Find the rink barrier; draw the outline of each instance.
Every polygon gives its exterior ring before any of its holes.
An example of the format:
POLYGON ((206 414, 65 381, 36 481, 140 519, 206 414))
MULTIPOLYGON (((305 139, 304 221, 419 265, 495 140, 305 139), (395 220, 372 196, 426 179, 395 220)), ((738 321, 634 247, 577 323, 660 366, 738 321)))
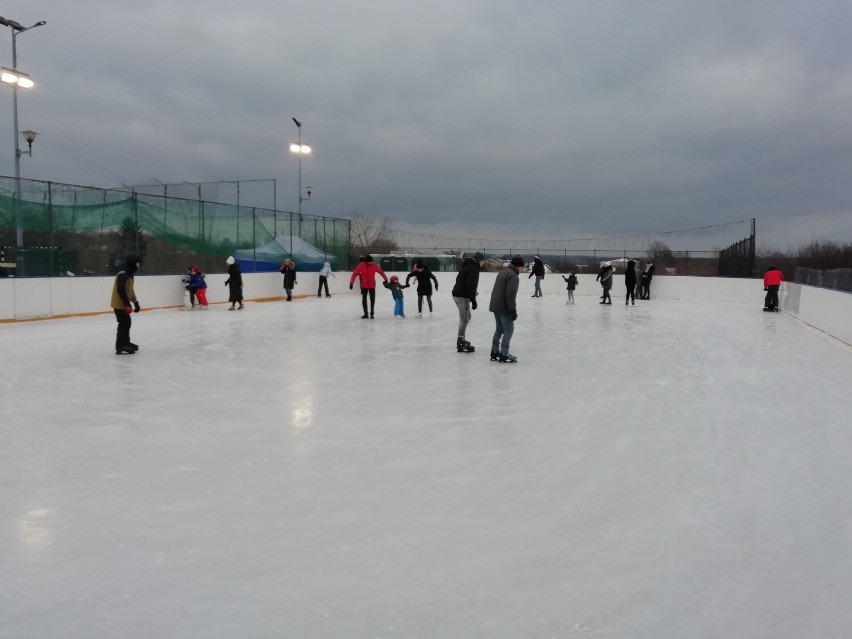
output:
MULTIPOLYGON (((112 313, 107 305, 111 295, 114 278, 109 277, 0 278, 0 323, 78 317, 112 313)), ((786 282, 780 292, 781 310, 847 344, 852 343, 852 294, 786 282)), ((762 309, 764 294, 761 279, 748 279, 657 275, 652 280, 650 302, 641 301, 637 303, 653 303, 654 299, 685 300, 740 304, 762 309)), ((136 278, 136 291, 144 310, 177 309, 184 305, 183 275, 145 275, 143 271, 136 278)), ((281 274, 276 273, 243 274, 245 301, 250 302, 276 302, 284 299, 281 274)), ((210 305, 228 304, 228 289, 224 284, 227 274, 207 274, 208 298, 210 305)), ((303 272, 298 275, 298 283, 294 289, 294 300, 316 297, 319 273, 303 272)), ((328 280, 331 295, 360 295, 357 283, 353 291, 348 289, 351 273, 340 271, 328 280)), ((575 298, 599 298, 601 290, 593 274, 580 274, 575 298)), ((565 285, 560 274, 548 274, 541 283, 545 295, 566 296, 565 285)), ((455 272, 435 272, 439 285, 437 296, 449 295, 457 277, 455 272)), ((479 287, 481 299, 490 293, 496 273, 481 273, 479 287)), ((614 300, 623 299, 625 292, 623 275, 616 275, 612 293, 614 300)), ((531 295, 534 281, 522 274, 519 296, 531 295)), ((416 289, 411 288, 407 296, 416 298, 416 289)), ((407 272, 395 272, 403 281, 407 272)))

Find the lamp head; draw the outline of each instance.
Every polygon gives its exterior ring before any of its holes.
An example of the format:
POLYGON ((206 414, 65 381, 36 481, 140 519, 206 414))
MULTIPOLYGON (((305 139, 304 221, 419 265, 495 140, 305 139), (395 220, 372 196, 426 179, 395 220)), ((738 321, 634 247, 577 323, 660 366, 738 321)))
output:
POLYGON ((302 125, 300 121, 299 121, 294 117, 290 118, 293 120, 296 125, 296 126, 300 128, 302 125))
POLYGON ((30 130, 26 130, 22 132, 23 136, 30 146, 31 146, 38 134, 37 132, 30 130))

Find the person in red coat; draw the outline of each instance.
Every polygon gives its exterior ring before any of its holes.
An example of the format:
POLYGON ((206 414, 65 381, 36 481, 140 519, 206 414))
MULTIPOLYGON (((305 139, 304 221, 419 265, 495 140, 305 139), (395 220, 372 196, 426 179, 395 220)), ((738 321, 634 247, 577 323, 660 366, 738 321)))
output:
POLYGON ((368 318, 367 296, 370 300, 369 318, 373 319, 374 315, 376 280, 375 278, 377 274, 381 276, 385 282, 388 282, 388 277, 385 273, 373 260, 372 255, 365 255, 364 261, 360 262, 353 272, 350 281, 349 287, 351 291, 356 277, 360 277, 360 284, 362 299, 363 314, 362 319, 368 318))
POLYGON ((764 275, 764 289, 767 293, 765 299, 765 306, 764 311, 778 311, 779 298, 778 293, 781 283, 784 279, 782 272, 777 267, 770 265, 764 275))

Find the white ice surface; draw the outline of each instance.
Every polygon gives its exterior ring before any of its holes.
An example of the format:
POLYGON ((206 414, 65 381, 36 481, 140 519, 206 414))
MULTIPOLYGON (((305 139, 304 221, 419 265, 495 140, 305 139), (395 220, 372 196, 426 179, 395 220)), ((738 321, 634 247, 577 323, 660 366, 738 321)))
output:
POLYGON ((455 353, 457 313, 447 292, 435 295, 435 318, 415 319, 415 297, 407 291, 407 321, 392 318, 390 294, 379 289, 377 320, 362 320, 359 295, 248 305, 245 311, 155 311, 133 316, 132 339, 143 347, 136 356, 113 355, 115 320, 111 315, 0 326, 0 637, 7 638, 508 638, 846 638, 852 634, 852 437, 849 420, 852 349, 786 316, 743 306, 660 301, 602 307, 587 297, 568 307, 561 296, 522 297, 513 345, 519 364, 494 364, 487 359, 493 322, 484 300, 467 332, 476 354, 455 353))

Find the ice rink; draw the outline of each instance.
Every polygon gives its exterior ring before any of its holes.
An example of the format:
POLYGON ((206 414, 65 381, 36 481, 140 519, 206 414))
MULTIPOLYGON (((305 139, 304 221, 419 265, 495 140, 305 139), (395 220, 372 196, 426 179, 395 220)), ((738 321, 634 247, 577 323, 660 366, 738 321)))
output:
MULTIPOLYGON (((457 312, 448 292, 435 294, 435 316, 417 319, 414 295, 406 290, 407 320, 393 319, 390 293, 379 288, 376 320, 362 320, 358 294, 246 305, 244 312, 153 310, 133 316, 132 340, 142 346, 137 355, 115 356, 113 315, 0 325, 2 419, 0 425, 0 638, 109 638, 512 638, 847 638, 852 632, 852 431, 849 414, 852 349, 784 314, 762 313, 760 294, 754 307, 655 300, 601 307, 589 296, 568 307, 561 296, 521 297, 512 350, 519 364, 490 363, 488 353, 493 324, 485 292, 467 333, 477 353, 456 353, 457 312)), ((144 279, 137 286, 144 305, 144 279)))

